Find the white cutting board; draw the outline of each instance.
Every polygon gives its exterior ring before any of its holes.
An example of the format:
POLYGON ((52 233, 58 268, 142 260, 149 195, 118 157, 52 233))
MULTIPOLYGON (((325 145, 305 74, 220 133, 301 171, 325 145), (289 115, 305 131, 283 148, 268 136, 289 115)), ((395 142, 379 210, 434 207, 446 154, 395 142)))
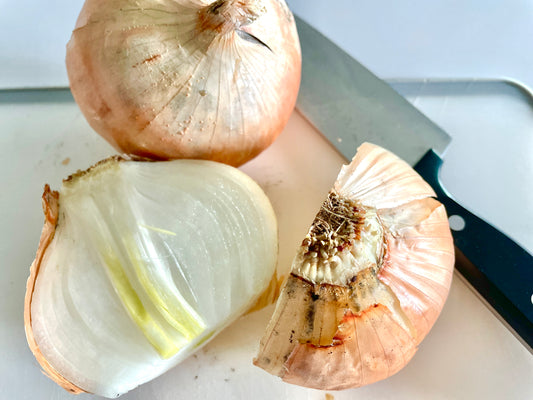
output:
MULTIPOLYGON (((533 33, 533 2, 526 0, 495 2, 472 0, 460 2, 418 0, 407 2, 340 0, 336 3, 301 0, 288 0, 293 9, 323 31, 381 77, 427 78, 513 77, 530 85, 533 81, 533 55, 530 44, 533 33)), ((39 107, 0 105, 1 175, 0 218, 3 228, 0 239, 0 293, 0 399, 74 399, 41 374, 25 342, 22 313, 25 283, 36 248, 43 219, 40 209, 40 195, 45 181, 57 188, 61 179, 78 168, 84 168, 113 151, 89 130, 74 106, 39 107)), ((489 98, 468 98, 461 104, 447 96, 410 96, 410 100, 440 124, 454 137, 443 168, 443 181, 460 200, 497 225, 533 253, 533 190, 533 141, 531 104, 506 95, 489 98), (479 101, 481 113, 470 115, 463 110, 479 101), (491 184, 504 181, 498 196, 493 195, 491 184)), ((333 394, 335 399, 533 399, 533 358, 456 276, 444 311, 412 362, 396 376, 365 388, 333 394)), ((196 355, 159 379, 122 397, 126 399, 248 399, 325 399, 325 393, 289 386, 250 365, 271 308, 239 320, 196 355)), ((296 113, 278 141, 265 153, 242 169, 258 179, 272 200, 279 218, 281 239, 280 263, 285 269, 336 174, 341 159, 296 113)), ((0 87, 65 85, 64 50, 83 0, 0 1, 0 87)))
MULTIPOLYGON (((0 285, 3 300, 0 304, 0 399, 48 399, 63 400, 74 398, 43 375, 26 344, 23 326, 23 301, 29 266, 34 256, 43 220, 40 197, 45 181, 57 188, 62 178, 80 168, 85 168, 114 151, 91 130, 74 104, 66 102, 51 104, 0 102, 0 144, 4 153, 0 161, 2 193, 0 208, 0 218, 3 228, 0 241, 0 255, 2 262, 0 285)), ((448 301, 439 320, 409 365, 390 379, 360 389, 331 393, 336 400, 347 399, 528 399, 533 398, 533 357, 477 298, 456 275, 448 301)), ((195 355, 161 377, 125 395, 124 399, 148 400, 203 399, 326 399, 324 392, 289 385, 253 366, 251 361, 257 351, 259 340, 273 310, 269 308, 244 317, 231 326, 195 355)), ((333 181, 342 162, 341 158, 296 111, 284 132, 270 148, 242 169, 257 180, 271 199, 279 220, 280 246, 279 268, 282 273, 287 271, 294 253, 333 181)), ((81 394, 80 399, 92 397, 81 394)))

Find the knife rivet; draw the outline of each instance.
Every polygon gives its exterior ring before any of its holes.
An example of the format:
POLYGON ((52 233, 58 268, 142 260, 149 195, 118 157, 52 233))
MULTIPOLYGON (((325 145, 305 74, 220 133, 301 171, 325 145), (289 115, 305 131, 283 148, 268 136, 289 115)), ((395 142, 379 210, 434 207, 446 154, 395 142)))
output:
POLYGON ((466 224, 465 220, 460 216, 458 215, 453 215, 449 217, 449 220, 450 228, 455 231, 461 231, 465 228, 466 224))

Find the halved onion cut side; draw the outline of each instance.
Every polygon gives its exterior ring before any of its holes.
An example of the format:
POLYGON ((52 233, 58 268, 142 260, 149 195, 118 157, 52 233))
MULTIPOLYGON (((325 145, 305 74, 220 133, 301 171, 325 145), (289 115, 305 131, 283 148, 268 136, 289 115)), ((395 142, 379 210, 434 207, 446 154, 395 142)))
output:
POLYGON ((288 280, 282 290, 273 315, 262 340, 254 364, 290 383, 323 390, 337 390, 362 386, 385 378, 399 371, 413 356, 419 344, 432 327, 444 305, 451 283, 454 261, 454 247, 444 206, 434 199, 434 191, 408 164, 383 148, 365 142, 359 149, 351 163, 343 167, 333 187, 296 254, 288 280))
POLYGON ((138 162, 111 158, 65 180, 59 193, 46 186, 42 201, 46 218, 36 259, 32 265, 25 301, 25 326, 29 345, 46 374, 70 392, 85 391, 114 398, 159 375, 180 362, 253 305, 275 277, 278 244, 276 219, 268 198, 253 180, 235 168, 209 161, 182 160, 165 162, 138 162))

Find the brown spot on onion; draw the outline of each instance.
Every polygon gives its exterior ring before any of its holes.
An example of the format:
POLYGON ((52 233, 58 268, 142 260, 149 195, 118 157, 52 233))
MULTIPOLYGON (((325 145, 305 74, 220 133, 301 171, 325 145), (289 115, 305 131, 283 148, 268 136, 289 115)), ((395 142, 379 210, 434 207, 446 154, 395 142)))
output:
POLYGON ((139 65, 141 64, 145 64, 154 62, 158 60, 162 56, 159 54, 157 54, 152 56, 148 58, 147 58, 140 63, 135 64, 131 67, 135 68, 139 65))

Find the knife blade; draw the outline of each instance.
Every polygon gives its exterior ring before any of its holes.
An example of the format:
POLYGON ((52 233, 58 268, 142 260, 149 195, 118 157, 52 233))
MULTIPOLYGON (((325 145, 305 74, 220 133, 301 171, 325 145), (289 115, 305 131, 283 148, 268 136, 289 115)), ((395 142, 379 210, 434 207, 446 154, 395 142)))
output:
POLYGON ((347 160, 351 160, 358 146, 367 141, 377 144, 392 151, 411 165, 434 188, 438 199, 446 208, 449 216, 460 217, 464 223, 460 229, 452 230, 455 244, 458 249, 455 267, 477 292, 506 323, 511 330, 529 350, 533 352, 533 256, 504 234, 457 203, 442 185, 439 179, 439 171, 443 162, 441 158, 450 142, 451 137, 389 86, 314 28, 296 16, 296 20, 302 52, 302 79, 297 104, 299 110, 329 141, 347 160))

